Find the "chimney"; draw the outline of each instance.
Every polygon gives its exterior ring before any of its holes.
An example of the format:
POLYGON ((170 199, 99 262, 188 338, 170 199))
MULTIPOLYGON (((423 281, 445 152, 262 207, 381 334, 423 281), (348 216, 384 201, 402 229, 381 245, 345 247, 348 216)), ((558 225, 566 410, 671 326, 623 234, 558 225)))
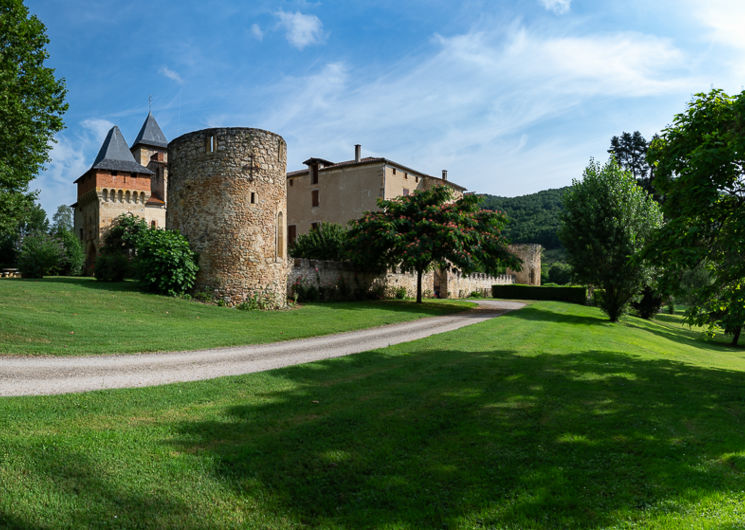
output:
POLYGON ((443 169, 442 172, 442 180, 447 181, 447 177, 448 171, 445 169, 443 169))
POLYGON ((361 161, 361 144, 355 144, 355 162, 358 163, 361 161))

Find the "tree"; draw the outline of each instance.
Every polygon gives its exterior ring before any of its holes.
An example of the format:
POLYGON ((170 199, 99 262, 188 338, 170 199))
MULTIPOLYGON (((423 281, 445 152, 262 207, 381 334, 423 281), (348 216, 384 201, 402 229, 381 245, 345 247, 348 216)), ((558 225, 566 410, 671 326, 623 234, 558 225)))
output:
POLYGON ((0 4, 0 238, 15 233, 31 209, 35 195, 28 191, 29 183, 48 160, 48 155, 54 135, 63 128, 62 114, 68 109, 64 101, 66 90, 63 80, 55 78, 54 70, 44 65, 48 55, 45 48, 48 43, 44 25, 35 16, 31 16, 21 0, 7 0, 0 4))
POLYGON ((418 191, 411 195, 388 200, 379 199, 378 204, 380 211, 366 213, 361 219, 353 221, 349 234, 351 251, 354 260, 365 266, 399 267, 405 272, 417 272, 417 304, 422 302, 422 275, 435 266, 447 269, 458 269, 466 275, 477 271, 495 274, 503 272, 505 265, 518 270, 521 262, 507 250, 507 242, 501 232, 507 220, 503 213, 479 209, 480 198, 474 195, 467 195, 456 201, 450 202, 452 192, 449 187, 439 186, 426 191, 418 191))
POLYGON ((641 258, 645 244, 653 233, 662 223, 662 215, 659 206, 637 183, 630 173, 623 171, 613 158, 603 166, 592 160, 585 170, 581 181, 574 180, 572 186, 565 196, 560 236, 568 252, 569 260, 578 279, 605 290, 601 300, 601 307, 614 323, 624 312, 628 304, 647 278, 648 271, 641 258))
POLYGON ((311 231, 298 237, 289 252, 292 257, 320 260, 344 261, 347 257, 347 229, 339 224, 321 222, 317 229, 311 231))
POLYGON ((639 131, 632 133, 624 132, 619 136, 612 136, 611 143, 607 152, 615 156, 617 162, 624 170, 629 171, 637 181, 648 193, 652 194, 650 165, 647 160, 647 152, 649 144, 639 131))
POLYGON ((733 336, 733 345, 738 343, 740 332, 745 322, 745 164, 745 92, 731 97, 719 89, 695 95, 684 113, 677 115, 674 120, 651 145, 649 153, 655 172, 654 186, 665 196, 664 210, 667 222, 650 252, 666 268, 668 281, 679 284, 686 271, 701 270, 709 280, 693 285, 689 295, 694 304, 687 311, 687 321, 692 324, 707 325, 712 332, 718 325, 733 336))
POLYGON ((51 231, 54 233, 58 233, 64 231, 73 231, 73 210, 70 206, 64 205, 59 205, 52 219, 52 224, 51 231))
POLYGON ((46 232, 49 228, 49 224, 46 213, 42 207, 36 202, 32 200, 23 213, 22 218, 18 219, 11 230, 0 230, 0 266, 7 267, 13 267, 17 266, 18 254, 25 236, 37 232, 46 232))

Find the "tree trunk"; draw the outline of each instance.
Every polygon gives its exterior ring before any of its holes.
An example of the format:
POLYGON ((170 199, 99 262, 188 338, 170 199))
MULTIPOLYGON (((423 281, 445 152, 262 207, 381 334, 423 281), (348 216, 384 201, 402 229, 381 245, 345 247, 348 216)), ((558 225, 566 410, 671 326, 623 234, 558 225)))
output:
POLYGON ((421 270, 417 270, 417 292, 416 303, 422 303, 422 276, 423 272, 421 270))
POLYGON ((743 327, 737 327, 733 334, 733 339, 731 344, 734 346, 737 346, 742 328, 743 327))

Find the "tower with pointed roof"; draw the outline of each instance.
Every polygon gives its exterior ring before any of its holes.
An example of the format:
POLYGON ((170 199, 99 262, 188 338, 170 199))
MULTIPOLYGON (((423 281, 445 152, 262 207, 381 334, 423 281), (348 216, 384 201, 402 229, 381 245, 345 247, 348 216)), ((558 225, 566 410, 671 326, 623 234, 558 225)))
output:
POLYGON ((90 169, 77 179, 77 201, 74 205, 75 232, 81 240, 86 254, 85 268, 88 273, 92 272, 96 257, 100 251, 104 234, 116 217, 122 214, 131 213, 146 220, 148 226, 165 227, 167 180, 167 140, 152 115, 148 115, 133 145, 129 147, 118 127, 114 126, 108 133, 90 169))

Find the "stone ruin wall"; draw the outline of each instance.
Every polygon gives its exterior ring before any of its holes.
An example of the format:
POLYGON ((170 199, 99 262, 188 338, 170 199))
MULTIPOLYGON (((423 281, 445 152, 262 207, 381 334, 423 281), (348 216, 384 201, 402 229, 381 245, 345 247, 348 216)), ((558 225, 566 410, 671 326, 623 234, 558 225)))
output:
MULTIPOLYGON (((293 259, 290 267, 288 285, 288 297, 292 297, 292 287, 297 281, 323 289, 338 289, 341 285, 349 291, 368 291, 380 285, 387 296, 392 297, 400 286, 406 288, 407 296, 411 298, 415 297, 417 280, 415 273, 405 273, 393 270, 383 274, 356 271, 351 264, 341 262, 301 259, 293 259)), ((468 277, 450 272, 446 274, 445 287, 443 291, 447 298, 467 298, 473 291, 479 291, 485 296, 491 296, 491 286, 495 284, 513 284, 512 276, 504 275, 496 277, 483 274, 474 274, 468 277)), ((434 297, 434 288, 435 274, 431 271, 422 276, 422 292, 424 297, 434 297)))
POLYGON ((514 276, 514 283, 541 286, 541 262, 542 246, 539 244, 514 244, 509 246, 510 251, 522 260, 522 271, 517 271, 507 270, 507 274, 514 276))
POLYGON ((264 130, 245 128, 214 128, 188 133, 171 141, 168 149, 169 175, 167 226, 183 233, 199 256, 199 270, 194 291, 206 292, 230 305, 236 305, 251 297, 262 296, 273 307, 285 307, 286 301, 288 266, 286 255, 286 144, 281 136, 264 130))

